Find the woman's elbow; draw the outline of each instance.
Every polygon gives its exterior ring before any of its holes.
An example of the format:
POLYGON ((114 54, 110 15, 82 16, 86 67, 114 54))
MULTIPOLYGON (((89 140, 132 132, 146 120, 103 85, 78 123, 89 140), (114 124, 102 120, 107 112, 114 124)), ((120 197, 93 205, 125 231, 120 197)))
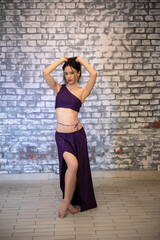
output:
POLYGON ((97 71, 94 71, 92 74, 93 77, 97 78, 97 71))
POLYGON ((46 70, 44 68, 43 72, 43 76, 46 76, 48 74, 46 70))

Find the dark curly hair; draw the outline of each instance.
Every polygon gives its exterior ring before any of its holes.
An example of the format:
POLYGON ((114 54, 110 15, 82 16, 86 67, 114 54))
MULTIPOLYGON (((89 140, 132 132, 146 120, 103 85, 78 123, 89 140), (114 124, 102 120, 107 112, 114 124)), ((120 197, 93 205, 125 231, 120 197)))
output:
MULTIPOLYGON (((65 62, 62 68, 63 70, 64 71, 67 66, 71 66, 69 67, 76 69, 78 73, 80 70, 80 75, 78 79, 78 83, 81 77, 81 64, 78 62, 76 62, 76 58, 78 57, 71 57, 73 58, 69 58, 67 62, 65 62)), ((63 74, 63 80, 66 82, 65 76, 63 74)))

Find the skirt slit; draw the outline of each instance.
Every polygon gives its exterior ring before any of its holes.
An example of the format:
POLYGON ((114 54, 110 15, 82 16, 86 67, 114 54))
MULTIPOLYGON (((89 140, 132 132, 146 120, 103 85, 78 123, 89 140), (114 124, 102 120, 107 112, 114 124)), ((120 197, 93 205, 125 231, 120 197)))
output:
POLYGON ((67 165, 63 157, 63 152, 68 152, 72 154, 76 157, 78 161, 77 182, 76 188, 74 193, 73 198, 71 203, 74 205, 79 205, 81 210, 81 212, 87 210, 97 207, 93 186, 89 160, 87 142, 86 134, 83 127, 81 129, 75 132, 67 133, 61 133, 56 131, 55 136, 57 146, 58 150, 59 163, 60 181, 60 187, 62 191, 63 197, 64 199, 65 181, 65 173, 67 169, 67 165))

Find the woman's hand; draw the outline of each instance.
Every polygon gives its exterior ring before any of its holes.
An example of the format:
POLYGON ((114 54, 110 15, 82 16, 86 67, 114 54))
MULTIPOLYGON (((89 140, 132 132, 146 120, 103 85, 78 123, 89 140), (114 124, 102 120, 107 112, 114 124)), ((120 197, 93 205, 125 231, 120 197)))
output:
POLYGON ((67 62, 69 58, 65 57, 63 57, 61 58, 62 62, 67 62))
POLYGON ((75 61, 78 62, 79 62, 83 59, 79 56, 78 55, 75 61))

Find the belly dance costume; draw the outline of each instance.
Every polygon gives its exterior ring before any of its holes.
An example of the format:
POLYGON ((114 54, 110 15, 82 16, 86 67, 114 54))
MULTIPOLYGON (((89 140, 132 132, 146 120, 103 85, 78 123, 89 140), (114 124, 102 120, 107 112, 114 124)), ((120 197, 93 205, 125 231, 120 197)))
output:
MULTIPOLYGON (((66 163, 63 157, 63 152, 68 152, 72 154, 76 157, 78 161, 77 182, 76 188, 71 202, 74 205, 79 205, 81 209, 81 212, 87 210, 97 207, 93 186, 88 154, 87 139, 86 134, 84 128, 78 129, 78 123, 71 125, 66 125, 61 123, 57 123, 66 126, 74 126, 77 130, 73 132, 67 133, 56 132, 55 137, 58 150, 59 163, 60 179, 60 187, 62 191, 64 199, 65 183, 65 173, 67 169, 66 163)), ((61 88, 56 97, 55 108, 59 108, 59 107, 72 109, 78 112, 82 104, 80 100, 73 94, 67 89, 66 84, 63 84, 61 88)))

